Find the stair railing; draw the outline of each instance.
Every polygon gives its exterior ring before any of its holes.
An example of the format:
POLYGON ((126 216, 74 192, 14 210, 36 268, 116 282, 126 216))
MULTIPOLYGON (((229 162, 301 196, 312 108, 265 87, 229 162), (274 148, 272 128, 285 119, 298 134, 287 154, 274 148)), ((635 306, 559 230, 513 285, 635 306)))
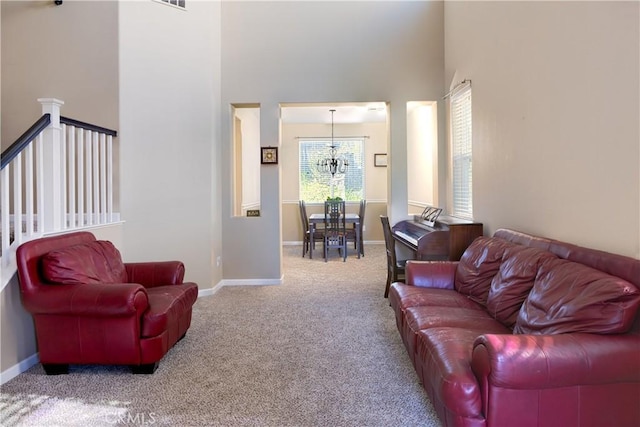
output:
POLYGON ((4 283, 6 268, 15 261, 15 250, 22 242, 50 234, 119 222, 119 214, 114 212, 113 163, 113 138, 117 136, 116 131, 60 116, 60 108, 65 102, 51 98, 37 99, 42 104, 43 116, 1 155, 0 184, 0 227, 1 255, 0 264, 4 283))

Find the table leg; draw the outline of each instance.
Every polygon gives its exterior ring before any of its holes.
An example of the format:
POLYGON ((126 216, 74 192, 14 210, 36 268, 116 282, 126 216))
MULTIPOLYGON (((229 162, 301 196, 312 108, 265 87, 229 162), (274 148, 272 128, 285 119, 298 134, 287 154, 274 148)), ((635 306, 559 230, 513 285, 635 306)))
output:
POLYGON ((357 257, 359 260, 362 250, 360 243, 360 224, 358 223, 356 223, 356 241, 357 257))
POLYGON ((314 237, 315 226, 313 223, 309 222, 309 257, 311 260, 313 255, 314 237))

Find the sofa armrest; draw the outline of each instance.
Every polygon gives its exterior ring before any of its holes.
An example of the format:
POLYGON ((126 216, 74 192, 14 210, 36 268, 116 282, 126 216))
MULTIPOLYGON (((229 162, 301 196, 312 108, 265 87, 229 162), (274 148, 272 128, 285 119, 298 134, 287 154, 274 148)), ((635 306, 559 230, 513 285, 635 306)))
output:
POLYGON ((618 383, 640 382, 640 358, 637 353, 640 346, 640 335, 603 335, 576 333, 574 334, 542 335, 498 335, 488 334, 477 337, 474 343, 471 366, 480 383, 485 397, 489 386, 514 389, 540 389, 565 387, 586 384, 592 385, 618 383))
POLYGON ((458 261, 424 261, 408 260, 406 266, 405 275, 407 284, 420 287, 425 287, 445 289, 454 289, 455 273, 458 265, 458 261))
POLYGON ((179 284, 183 282, 185 272, 185 268, 183 263, 179 261, 164 261, 162 262, 153 262, 125 263, 125 266, 129 281, 133 283, 138 283, 148 288, 151 287, 179 284))
POLYGON ((139 284, 130 283, 114 284, 65 285, 45 285, 37 294, 33 294, 24 300, 26 310, 33 314, 91 316, 99 317, 126 316, 144 312, 148 307, 148 298, 144 287, 139 284))

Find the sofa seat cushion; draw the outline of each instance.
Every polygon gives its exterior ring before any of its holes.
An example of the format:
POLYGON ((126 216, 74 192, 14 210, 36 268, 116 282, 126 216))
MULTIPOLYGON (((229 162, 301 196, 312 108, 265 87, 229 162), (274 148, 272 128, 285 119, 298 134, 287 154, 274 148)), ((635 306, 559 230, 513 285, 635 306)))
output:
POLYGON ((511 247, 513 252, 525 247, 521 247, 500 238, 486 237, 482 236, 475 239, 464 252, 458 264, 455 277, 454 287, 457 291, 484 306, 486 303, 492 280, 499 270, 505 251, 511 247))
POLYGON ((111 283, 128 283, 126 270, 119 251, 115 247, 111 242, 96 240, 89 242, 70 246, 50 251, 42 257, 42 273, 47 282, 54 284, 69 284, 73 285, 84 284, 111 283))
POLYGON ((389 301, 394 310, 399 309, 404 312, 408 307, 426 306, 453 307, 480 310, 484 310, 483 306, 456 291, 448 289, 432 288, 427 288, 395 283, 392 287, 389 296, 389 301))
POLYGON ((584 265, 558 258, 542 265, 529 295, 519 312, 514 332, 524 334, 596 333, 603 334, 625 333, 631 328, 640 303, 640 292, 636 286, 622 279, 584 265))
POLYGON ((513 330, 520 308, 532 289, 536 277, 541 265, 551 260, 557 259, 556 255, 548 251, 536 248, 509 248, 505 252, 498 272, 492 281, 487 300, 487 311, 500 322, 513 330))
POLYGON ((483 418, 482 411, 482 401, 478 381, 470 366, 473 344, 477 337, 484 334, 500 334, 509 333, 508 329, 495 320, 492 327, 480 328, 465 328, 441 327, 426 329, 419 331, 416 344, 416 369, 425 389, 436 406, 443 405, 451 412, 467 418, 483 418))
MULTIPOLYGON (((417 337, 420 330, 441 327, 464 328, 486 330, 493 330, 502 325, 492 317, 485 311, 475 309, 455 307, 421 306, 406 308, 404 327, 402 331, 402 336, 409 354, 412 359, 415 357, 415 353, 417 337)), ((506 333, 512 333, 508 328, 501 328, 506 333)))
POLYGON ((147 338, 157 336, 163 333, 167 329, 168 325, 178 322, 182 315, 191 309, 197 298, 198 294, 198 290, 197 285, 190 283, 183 283, 185 284, 162 286, 147 289, 149 304, 149 309, 143 314, 141 330, 142 337, 147 338))

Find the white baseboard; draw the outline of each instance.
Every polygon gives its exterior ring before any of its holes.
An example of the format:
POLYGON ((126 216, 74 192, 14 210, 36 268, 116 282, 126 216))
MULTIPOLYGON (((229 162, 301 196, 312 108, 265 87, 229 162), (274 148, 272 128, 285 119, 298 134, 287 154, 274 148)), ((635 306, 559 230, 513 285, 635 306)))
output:
POLYGON ((198 298, 203 297, 211 296, 213 295, 219 290, 223 287, 223 285, 222 281, 221 281, 213 287, 208 289, 200 289, 198 293, 198 298))
POLYGON ((26 371, 35 365, 39 363, 39 355, 40 354, 36 353, 32 355, 6 370, 0 373, 0 384, 4 384, 6 383, 20 374, 26 371))
POLYGON ((281 285, 283 281, 283 276, 279 279, 227 279, 222 281, 223 286, 251 286, 274 285, 281 285))

